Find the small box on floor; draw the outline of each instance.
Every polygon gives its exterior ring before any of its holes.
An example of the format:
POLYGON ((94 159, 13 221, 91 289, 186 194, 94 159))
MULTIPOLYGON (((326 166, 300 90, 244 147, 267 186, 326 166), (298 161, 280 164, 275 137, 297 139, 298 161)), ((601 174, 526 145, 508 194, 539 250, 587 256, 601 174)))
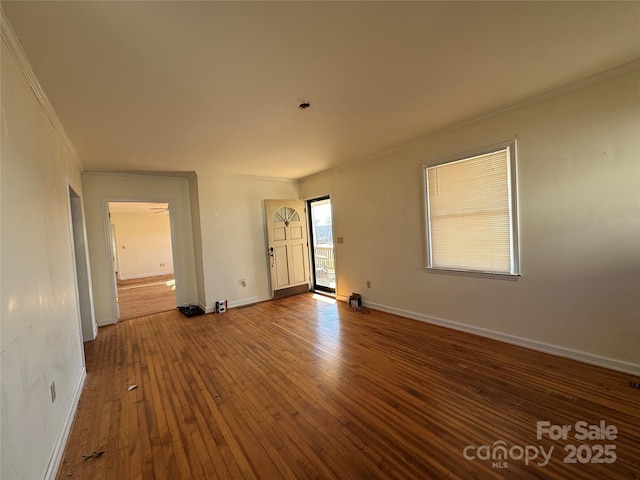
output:
POLYGON ((349 306, 352 308, 358 308, 362 306, 362 302, 361 295, 356 293, 352 293, 349 298, 349 306))
POLYGON ((224 313, 227 309, 227 300, 222 300, 220 301, 216 301, 215 308, 215 313, 224 313))

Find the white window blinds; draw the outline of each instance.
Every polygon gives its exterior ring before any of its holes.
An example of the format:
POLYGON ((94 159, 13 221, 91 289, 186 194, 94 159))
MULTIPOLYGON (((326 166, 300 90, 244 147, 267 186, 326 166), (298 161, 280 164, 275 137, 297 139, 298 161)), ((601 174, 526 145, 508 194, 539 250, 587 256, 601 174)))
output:
POLYGON ((506 147, 495 151, 427 168, 427 188, 429 239, 429 267, 454 270, 467 270, 494 273, 517 274, 514 258, 514 248, 511 176, 511 147, 506 147))

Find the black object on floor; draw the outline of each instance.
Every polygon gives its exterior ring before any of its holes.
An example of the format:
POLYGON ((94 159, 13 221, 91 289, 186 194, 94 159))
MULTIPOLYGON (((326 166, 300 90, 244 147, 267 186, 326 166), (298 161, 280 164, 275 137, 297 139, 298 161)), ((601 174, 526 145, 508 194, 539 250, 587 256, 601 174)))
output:
POLYGON ((188 317, 196 316, 197 315, 201 315, 205 313, 200 306, 196 305, 192 305, 188 306, 184 306, 178 307, 178 310, 184 315, 188 317))

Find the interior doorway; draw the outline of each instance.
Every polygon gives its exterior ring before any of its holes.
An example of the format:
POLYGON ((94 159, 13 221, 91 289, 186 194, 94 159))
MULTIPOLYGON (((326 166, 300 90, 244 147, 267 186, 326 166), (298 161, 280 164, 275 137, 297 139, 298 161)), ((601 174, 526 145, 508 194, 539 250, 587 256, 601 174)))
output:
POLYGON ((69 186, 69 209, 71 225, 71 236, 74 256, 76 289, 77 290, 82 341, 87 342, 95 339, 97 334, 97 324, 95 322, 90 270, 87 249, 87 245, 82 207, 82 201, 79 195, 69 186))
POLYGON ((314 290, 335 294, 336 288, 336 279, 335 260, 333 238, 333 228, 331 202, 329 195, 319 198, 308 200, 309 220, 309 229, 311 240, 312 281, 314 290))
POLYGON ((113 270, 116 287, 116 299, 120 321, 175 309, 177 305, 173 258, 170 210, 169 203, 112 201, 108 203, 111 239, 113 270))

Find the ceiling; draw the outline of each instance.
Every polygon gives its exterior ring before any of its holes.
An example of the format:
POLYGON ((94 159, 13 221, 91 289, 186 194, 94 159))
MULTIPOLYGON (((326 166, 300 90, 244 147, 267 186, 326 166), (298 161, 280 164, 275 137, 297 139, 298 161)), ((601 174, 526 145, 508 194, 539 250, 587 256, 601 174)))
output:
POLYGON ((85 171, 196 171, 207 176, 225 173, 296 179, 355 161, 423 135, 458 125, 640 58, 640 2, 235 2, 189 1, 117 2, 2 1, 2 7, 24 48, 38 78, 78 152, 85 171), (297 107, 304 101, 312 105, 304 111, 297 107))

